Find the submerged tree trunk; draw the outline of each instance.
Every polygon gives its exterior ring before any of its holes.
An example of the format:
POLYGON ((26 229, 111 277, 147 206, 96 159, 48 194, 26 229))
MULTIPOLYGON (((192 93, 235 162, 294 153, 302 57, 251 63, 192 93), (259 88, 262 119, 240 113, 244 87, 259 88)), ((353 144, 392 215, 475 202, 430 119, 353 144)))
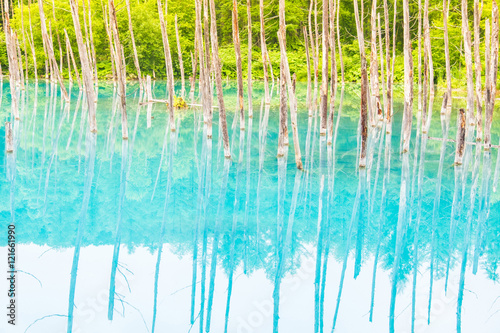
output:
POLYGON ((330 145, 332 144, 333 134, 333 124, 335 109, 335 103, 337 84, 337 78, 336 55, 335 32, 335 15, 336 9, 334 4, 334 0, 329 0, 329 6, 330 10, 329 21, 330 36, 329 44, 331 52, 331 81, 330 85, 331 89, 330 96, 330 110, 328 118, 328 121, 327 128, 328 126, 327 144, 330 145))
POLYGON ((79 88, 81 89, 82 87, 80 76, 77 65, 75 60, 74 55, 70 42, 66 29, 64 29, 66 43, 73 66, 75 70, 75 74, 79 88))
POLYGON ((452 106, 452 94, 451 71, 451 66, 449 46, 448 29, 448 23, 449 5, 448 0, 443 0, 443 16, 444 38, 444 45, 446 68, 446 74, 447 90, 448 100, 447 113, 450 114, 452 106))
POLYGON ((357 36, 360 55, 361 65, 361 97, 360 118, 359 127, 360 125, 361 146, 359 160, 359 167, 366 167, 366 154, 367 146, 368 128, 367 130, 368 122, 368 107, 367 103, 368 93, 368 80, 367 67, 364 43, 363 31, 360 19, 359 11, 358 6, 358 1, 354 0, 354 6, 355 16, 357 31, 357 36))
POLYGON ((320 135, 322 136, 326 135, 327 127, 327 115, 328 99, 327 101, 328 93, 328 50, 329 46, 328 35, 328 0, 323 0, 322 27, 322 80, 320 96, 320 135))
POLYGON ((410 28, 410 23, 409 0, 403 0, 404 36, 404 96, 403 133, 402 132, 403 142, 402 152, 405 153, 409 151, 409 147, 411 136, 412 123, 413 93, 413 63, 411 47, 410 28))
POLYGON ((259 3, 260 25, 260 35, 261 51, 263 67, 264 87, 264 93, 265 101, 266 105, 270 104, 269 81, 268 71, 269 63, 269 59, 268 57, 265 36, 264 12, 264 7, 263 0, 260 0, 259 3))
MULTIPOLYGON (((487 106, 486 110, 485 133, 485 150, 489 150, 491 146, 491 128, 493 116, 495 102, 497 78, 499 44, 498 40, 499 36, 499 16, 497 2, 493 0, 492 17, 491 50, 490 52, 491 56, 490 60, 488 84, 486 88, 486 92, 487 106)), ((488 27, 486 31, 488 34, 488 27)))
POLYGON ((123 49, 120 41, 117 22, 114 0, 109 0, 109 10, 110 22, 113 33, 114 44, 112 51, 114 53, 115 67, 117 72, 120 101, 119 103, 122 116, 122 139, 128 139, 127 111, 126 108, 126 76, 125 61, 122 55, 123 49))
POLYGON ((238 15, 237 1, 233 0, 232 20, 233 28, 233 39, 235 50, 236 61, 237 75, 237 89, 238 109, 240 116, 240 129, 245 130, 244 102, 243 97, 243 81, 242 66, 241 51, 239 34, 238 15))
POLYGON ((482 107, 483 109, 482 100, 482 68, 480 50, 480 24, 482 8, 479 10, 479 0, 474 0, 474 50, 476 83, 475 91, 476 111, 476 118, 477 132, 476 139, 478 142, 482 141, 482 135, 483 131, 482 126, 482 107))
POLYGON ((89 122, 90 132, 97 132, 95 101, 96 103, 95 92, 93 86, 92 70, 90 66, 87 48, 84 42, 83 43, 83 38, 80 25, 78 5, 76 0, 70 0, 72 16, 73 20, 76 37, 77 41, 81 64, 83 81, 85 90, 87 95, 87 101, 89 113, 89 122))
POLYGON ((177 49, 179 64, 181 75, 181 97, 184 98, 185 96, 185 80, 184 69, 182 51, 180 42, 178 25, 177 20, 177 15, 175 15, 175 29, 176 33, 177 49))
POLYGON ((340 4, 341 0, 338 0, 337 7, 336 19, 337 37, 338 47, 339 57, 341 69, 342 86, 345 86, 344 65, 343 56, 341 43, 340 38, 340 29, 339 25, 340 9, 340 4))
POLYGON ((311 90, 312 86, 311 77, 311 65, 310 61, 309 44, 307 30, 305 26, 303 27, 303 31, 305 46, 306 57, 307 67, 307 85, 306 102, 306 106, 308 110, 310 116, 312 112, 311 105, 311 90))
POLYGON ((219 114, 220 124, 222 132, 222 136, 224 148, 224 156, 227 158, 231 158, 231 153, 230 149, 228 132, 225 107, 223 95, 222 79, 220 57, 219 59, 218 41, 216 21, 215 0, 210 0, 210 8, 211 24, 210 28, 211 32, 211 38, 213 61, 214 70, 216 85, 219 109, 219 114))
POLYGON ((422 114, 422 133, 427 133, 428 127, 428 116, 431 112, 433 107, 432 102, 434 99, 435 92, 434 85, 434 70, 432 54, 430 34, 429 17, 429 0, 425 0, 424 17, 423 25, 424 27, 424 48, 425 66, 426 75, 428 79, 428 84, 424 86, 426 99, 424 101, 424 108, 422 114), (429 87, 430 101, 427 98, 427 87, 429 87))
POLYGON ((466 114, 463 108, 459 109, 459 114, 457 120, 457 129, 456 146, 455 161, 455 165, 460 165, 462 164, 463 156, 465 148, 466 130, 466 114))
POLYGON ((252 94, 252 45, 253 47, 252 38, 252 28, 251 23, 252 25, 251 16, 251 0, 247 0, 247 15, 248 27, 247 25, 248 33, 248 53, 247 58, 248 56, 247 75, 248 81, 247 85, 248 93, 248 114, 249 118, 253 118, 252 94))
POLYGON ((472 50, 471 33, 469 27, 468 11, 467 0, 462 0, 461 11, 462 9, 462 33, 464 40, 465 66, 466 64, 467 91, 467 121, 470 126, 474 126, 475 122, 474 113, 474 87, 473 78, 472 55, 472 50))
POLYGON ((380 102, 379 71, 378 61, 377 56, 377 27, 376 22, 377 0, 372 0, 371 25, 371 42, 370 40, 371 48, 370 71, 371 93, 371 115, 370 120, 372 126, 376 126, 379 120, 383 119, 382 110, 380 102))

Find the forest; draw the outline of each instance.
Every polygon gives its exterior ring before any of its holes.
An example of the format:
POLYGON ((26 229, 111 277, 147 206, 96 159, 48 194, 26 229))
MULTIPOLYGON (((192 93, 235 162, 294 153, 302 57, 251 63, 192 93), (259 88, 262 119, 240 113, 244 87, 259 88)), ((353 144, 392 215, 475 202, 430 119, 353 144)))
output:
MULTIPOLYGON (((156 0, 128 0, 140 67, 143 73, 163 80, 166 76, 164 57, 161 53, 162 39, 156 0)), ((303 27, 307 27, 309 18, 319 26, 315 33, 321 34, 322 1, 297 0, 285 2, 287 44, 290 70, 297 74, 297 79, 305 81, 307 76, 303 27)), ((9 0, 12 12, 12 25, 22 40, 20 44, 24 65, 30 77, 35 76, 32 52, 36 54, 38 64, 37 73, 41 77, 45 75, 44 63, 46 59, 42 39, 37 1, 27 0, 9 0)), ((195 1, 168 0, 167 33, 175 43, 175 17, 178 25, 179 37, 187 77, 193 74, 190 56, 194 52, 195 1)), ((353 0, 339 0, 339 38, 341 42, 346 82, 360 82, 359 58, 353 0)), ((92 31, 99 79, 112 79, 112 69, 108 38, 104 19, 107 1, 97 0, 81 4, 88 6, 87 13, 92 31)), ((449 13, 448 17, 449 45, 452 74, 453 88, 464 88, 466 71, 463 40, 461 30, 461 0, 444 1, 449 13)), ((46 19, 51 24, 55 54, 58 61, 67 57, 64 36, 66 29, 71 44, 76 48, 76 43, 69 1, 63 0, 45 0, 46 19)), ((236 64, 231 24, 233 4, 231 0, 218 0, 215 4, 223 78, 236 79, 236 64)), ((429 17, 432 51, 435 70, 435 82, 439 85, 446 86, 443 17, 443 0, 429 0, 429 17)), ((264 18, 269 56, 273 68, 278 69, 280 60, 279 45, 277 37, 279 4, 277 0, 264 0, 264 18)), ((127 74, 131 79, 136 77, 131 39, 127 32, 129 23, 124 0, 116 4, 117 21, 126 58, 127 74)), ((399 12, 396 16, 396 41, 395 82, 403 82, 403 16, 399 12)), ((242 43, 242 61, 246 63, 248 51, 247 2, 239 0, 238 5, 240 36, 242 43)), ((254 54, 260 54, 259 0, 249 0, 251 8, 252 48, 254 54)), ((423 11, 423 1, 410 1, 410 19, 413 56, 417 58, 419 3, 423 11)), ((370 38, 371 1, 361 0, 360 8, 366 41, 370 38)), ((4 71, 8 68, 4 29, 0 33, 0 62, 4 71)), ((263 79, 263 69, 261 57, 253 56, 252 75, 254 79, 263 79)), ((482 17, 491 17, 492 1, 481 1, 482 17)), ((389 1, 389 26, 392 27, 394 18, 394 1, 389 1)), ((474 1, 468 0, 468 13, 472 24, 474 1)), ((180 66, 176 60, 173 64, 174 75, 180 79, 180 66)), ((480 21, 480 36, 484 39, 485 20, 480 21)), ((172 59, 178 59, 178 48, 172 47, 172 59)), ((383 2, 379 1, 378 6, 383 20, 383 2)), ((68 72, 65 66, 62 75, 68 79, 68 72)), ((243 76, 247 76, 247 69, 243 67, 243 76)), ((482 50, 484 54, 484 43, 481 43, 482 50)), ((79 55, 75 52, 77 63, 79 55)))

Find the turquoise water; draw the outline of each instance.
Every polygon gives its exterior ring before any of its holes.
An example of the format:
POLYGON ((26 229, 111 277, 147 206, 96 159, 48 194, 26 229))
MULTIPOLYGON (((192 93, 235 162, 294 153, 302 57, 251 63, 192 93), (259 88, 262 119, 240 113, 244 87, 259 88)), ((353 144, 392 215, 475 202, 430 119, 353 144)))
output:
MULTIPOLYGON (((479 146, 467 145, 464 166, 453 167, 455 143, 438 141, 449 126, 448 138, 456 137, 455 111, 450 119, 440 116, 441 99, 436 98, 428 137, 416 134, 417 116, 409 154, 399 154, 402 107, 401 93, 396 96, 392 137, 386 136, 384 128, 371 128, 367 169, 357 169, 358 86, 350 85, 338 92, 332 146, 319 136, 319 116, 308 117, 305 105, 305 85, 298 85, 300 141, 304 171, 296 171, 291 126, 288 155, 277 159, 278 107, 275 90, 270 109, 261 108, 263 85, 255 82, 253 119, 246 119, 246 131, 239 131, 239 119, 235 119, 236 93, 234 82, 225 83, 232 160, 225 160, 218 134, 218 114, 215 108, 213 140, 205 139, 202 111, 197 107, 176 112, 176 132, 170 132, 165 105, 141 106, 139 86, 130 84, 127 89, 129 140, 121 139, 121 118, 113 85, 100 83, 97 106, 97 135, 89 134, 85 99, 73 85, 70 108, 65 108, 57 86, 41 82, 37 87, 31 82, 21 94, 20 121, 13 121, 16 147, 14 154, 0 153, 0 211, 2 231, 11 223, 16 225, 19 280, 18 322, 15 328, 1 321, 7 332, 203 332, 330 332, 335 324, 335 332, 412 332, 444 332, 496 332, 500 324, 500 288, 497 282, 500 253, 500 196, 498 189, 500 166, 496 147, 486 154, 479 146)), ((0 114, 3 121, 10 120, 10 85, 3 81, 0 114)), ((165 98, 166 84, 155 82, 154 97, 165 98)), ((493 143, 498 143, 500 131, 497 118, 492 130, 493 143)), ((0 257, 7 258, 5 240, 0 246, 0 257)), ((459 98, 454 103, 454 111, 465 103, 459 98)), ((3 149, 5 134, 2 125, 0 139, 3 149)), ((8 290, 6 281, 0 287, 8 290)))

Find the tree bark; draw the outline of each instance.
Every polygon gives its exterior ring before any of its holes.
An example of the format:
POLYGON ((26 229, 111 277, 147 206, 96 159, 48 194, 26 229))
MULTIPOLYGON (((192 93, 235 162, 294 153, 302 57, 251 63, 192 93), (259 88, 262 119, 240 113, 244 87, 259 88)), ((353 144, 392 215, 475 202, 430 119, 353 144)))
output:
POLYGON ((491 39, 491 54, 489 74, 490 94, 486 94, 489 101, 488 106, 486 113, 485 140, 485 150, 489 150, 491 146, 491 127, 493 116, 495 102, 497 78, 498 64, 499 41, 498 43, 499 33, 499 19, 498 6, 495 0, 492 0, 492 22, 491 26, 492 30, 491 39))
POLYGON ((129 33, 130 31, 131 41, 132 45, 134 54, 134 63, 136 70, 139 82, 142 89, 143 83, 143 79, 141 73, 138 56, 136 46, 135 40, 131 15, 130 4, 130 0, 126 0, 126 4, 128 17, 129 33))
POLYGON ((118 92, 120 99, 120 109, 122 116, 122 139, 128 139, 127 111, 126 108, 126 75, 124 63, 124 59, 122 57, 122 46, 120 41, 119 36, 114 0, 109 0, 109 12, 110 22, 112 29, 114 42, 113 49, 114 56, 115 66, 117 72, 118 80, 118 86, 119 90, 118 92))
POLYGON ((377 54, 377 27, 376 20, 377 0, 372 0, 371 25, 371 39, 370 43, 371 47, 370 71, 371 93, 371 117, 370 121, 372 126, 376 126, 379 120, 383 120, 383 115, 380 100, 379 73, 377 54))
POLYGON ((336 9, 335 7, 336 1, 332 0, 329 0, 329 7, 330 11, 329 18, 329 26, 330 32, 329 37, 329 44, 331 52, 331 81, 330 85, 331 89, 330 94, 330 112, 329 112, 327 128, 328 128, 327 142, 328 146, 332 144, 333 134, 333 124, 335 109, 335 103, 337 84, 336 52, 335 35, 335 17, 336 9))
POLYGON ((337 33, 337 37, 338 47, 339 57, 341 69, 342 86, 346 85, 345 84, 344 64, 343 57, 342 48, 340 38, 340 29, 339 25, 340 9, 340 1, 342 0, 338 0, 337 7, 337 11, 336 15, 337 15, 336 19, 337 33))
POLYGON ((13 136, 12 126, 11 122, 5 122, 5 151, 8 153, 12 153, 14 149, 13 136))
POLYGON ((248 112, 249 118, 253 118, 252 94, 252 45, 253 47, 252 37, 251 4, 251 0, 247 0, 247 17, 248 25, 247 30, 248 28, 248 53, 247 74, 248 84, 247 82, 248 96, 248 112))
POLYGON ((218 39, 216 21, 215 0, 210 0, 211 32, 211 38, 213 61, 215 76, 217 93, 219 109, 219 114, 220 124, 222 132, 222 136, 224 148, 224 156, 227 158, 231 158, 231 153, 230 149, 228 132, 225 107, 223 95, 222 78, 221 70, 221 66, 218 47, 218 39))
POLYGON ((428 115, 431 114, 432 109, 433 105, 431 104, 427 98, 427 87, 429 87, 430 101, 433 101, 435 93, 434 84, 434 70, 432 54, 430 34, 429 17, 429 0, 425 0, 424 13, 424 19, 423 23, 424 27, 424 54, 426 66, 426 73, 428 81, 426 85, 424 86, 426 99, 424 101, 424 108, 422 114, 422 133, 427 133, 428 127, 428 115))
POLYGON ((455 161, 455 165, 460 165, 462 164, 465 145, 466 127, 466 114, 463 108, 459 109, 459 114, 457 118, 457 129, 456 146, 455 161))
POLYGON ((182 51, 180 42, 178 25, 177 20, 177 15, 175 15, 175 28, 176 32, 177 50, 181 75, 181 97, 184 98, 185 96, 185 80, 184 69, 182 51))
POLYGON ((43 8, 43 4, 42 0, 38 0, 40 20, 40 24, 42 35, 46 48, 48 54, 49 60, 52 64, 52 68, 61 88, 61 92, 66 102, 69 102, 69 96, 63 82, 59 68, 56 61, 53 49, 53 45, 48 35, 46 25, 46 21, 43 8))
POLYGON ((403 143, 402 152, 405 153, 409 151, 410 140, 411 138, 413 98, 413 63, 411 47, 410 28, 410 23, 409 0, 403 0, 404 42, 404 93, 405 97, 404 104, 403 127, 403 131, 402 135, 403 139, 403 143))
POLYGON ((312 86, 311 77, 311 66, 310 62, 309 45, 307 30, 307 29, 304 25, 303 30, 303 31, 305 46, 306 57, 307 67, 307 86, 306 101, 306 105, 308 109, 309 115, 310 116, 312 116, 311 99, 311 90, 312 86))
POLYGON ((447 88, 448 102, 447 111, 449 115, 451 113, 452 103, 452 94, 451 71, 451 65, 449 48, 448 27, 448 23, 449 5, 448 0, 443 0, 443 16, 444 38, 445 52, 446 72, 447 88))
POLYGON ((79 88, 80 90, 82 87, 82 85, 79 72, 76 63, 74 55, 70 42, 66 29, 64 29, 66 44, 71 58, 72 64, 75 69, 75 74, 79 88))
POLYGON ((264 86, 264 94, 266 106, 270 104, 269 81, 268 71, 269 63, 269 59, 267 51, 265 32, 264 15, 264 7, 263 0, 260 0, 259 3, 260 25, 260 31, 261 53, 263 66, 264 86))
POLYGON ((482 141, 483 132, 482 125, 482 110, 483 106, 482 101, 482 68, 480 50, 480 22, 482 14, 482 9, 483 8, 479 9, 479 0, 475 0, 474 3, 474 55, 475 61, 476 89, 475 93, 476 107, 476 116, 477 134, 476 139, 478 142, 482 141))
POLYGON ((467 121, 470 126, 474 126, 475 122, 474 111, 474 87, 473 78, 472 55, 472 50, 471 33, 469 28, 468 11, 468 7, 467 0, 462 0, 461 11, 462 9, 462 33, 464 40, 464 48, 466 69, 467 85, 467 121))
POLYGON ((323 0, 322 25, 322 82, 320 96, 320 136, 326 136, 327 126, 328 88, 328 56, 329 52, 328 29, 328 13, 329 13, 327 0, 323 0))
POLYGON ((491 142, 490 135, 492 119, 492 114, 490 114, 491 88, 491 76, 490 72, 492 67, 491 64, 491 35, 490 20, 486 18, 485 25, 485 110, 484 149, 489 151, 491 142))
POLYGON ((233 27, 233 40, 235 48, 236 63, 237 71, 237 91, 238 105, 238 109, 240 116, 240 129, 245 130, 244 102, 243 97, 243 81, 242 66, 241 51, 239 33, 238 18, 238 14, 237 1, 233 0, 233 10, 232 21, 233 27))
POLYGON ((78 6, 76 0, 70 0, 72 16, 73 20, 74 26, 78 47, 80 58, 84 88, 86 92, 87 96, 87 100, 89 115, 89 123, 90 131, 94 133, 97 132, 96 116, 95 103, 96 103, 95 92, 93 86, 92 70, 90 66, 87 48, 83 40, 79 19, 79 13, 78 6))
POLYGON ((361 65, 361 96, 360 119, 360 125, 361 146, 359 160, 359 167, 363 168, 366 167, 366 152, 367 148, 368 126, 368 112, 367 108, 368 98, 368 80, 367 67, 363 34, 363 30, 361 25, 358 5, 358 1, 354 0, 354 6, 355 16, 357 31, 357 36, 360 55, 361 65))

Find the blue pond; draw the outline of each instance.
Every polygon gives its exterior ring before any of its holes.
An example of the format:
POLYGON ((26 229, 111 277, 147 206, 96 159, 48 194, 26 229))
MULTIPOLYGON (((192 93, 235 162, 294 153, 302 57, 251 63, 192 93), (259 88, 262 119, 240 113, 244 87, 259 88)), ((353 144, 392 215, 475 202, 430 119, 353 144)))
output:
MULTIPOLYGON (((499 273, 500 247, 500 166, 497 146, 485 153, 481 145, 467 144, 463 166, 454 166, 455 142, 442 140, 456 135, 456 110, 466 102, 459 98, 454 100, 452 116, 440 116, 441 99, 436 97, 428 135, 420 134, 420 119, 415 109, 410 153, 400 154, 402 91, 397 91, 394 106, 393 134, 387 135, 384 125, 369 128, 368 167, 358 169, 359 85, 348 85, 337 93, 332 144, 319 135, 319 115, 307 116, 305 83, 297 86, 299 105, 298 126, 304 171, 296 168, 291 126, 286 157, 277 158, 278 134, 278 100, 275 88, 270 106, 262 107, 263 84, 255 82, 252 119, 246 118, 246 131, 240 131, 234 82, 224 83, 232 159, 225 159, 219 134, 218 109, 214 109, 213 139, 206 139, 202 110, 196 104, 186 110, 175 110, 175 132, 171 132, 165 104, 144 104, 137 84, 127 86, 128 140, 122 140, 117 91, 112 84, 100 83, 97 105, 97 135, 89 132, 85 97, 73 84, 70 104, 67 108, 56 84, 30 82, 20 94, 20 120, 12 119, 9 82, 1 83, 0 118, 13 122, 15 153, 4 153, 5 128, 0 128, 0 238, 0 257, 7 272, 7 233, 10 223, 16 226, 17 326, 8 325, 5 318, 0 323, 1 332, 332 332, 392 332, 497 332, 500 325, 499 273)), ((155 82, 153 93, 158 100, 166 97, 166 83, 155 82)), ((499 141, 498 113, 493 122, 492 137, 495 144, 499 141)), ((2 307, 8 304, 6 278, 1 281, 2 307)))

